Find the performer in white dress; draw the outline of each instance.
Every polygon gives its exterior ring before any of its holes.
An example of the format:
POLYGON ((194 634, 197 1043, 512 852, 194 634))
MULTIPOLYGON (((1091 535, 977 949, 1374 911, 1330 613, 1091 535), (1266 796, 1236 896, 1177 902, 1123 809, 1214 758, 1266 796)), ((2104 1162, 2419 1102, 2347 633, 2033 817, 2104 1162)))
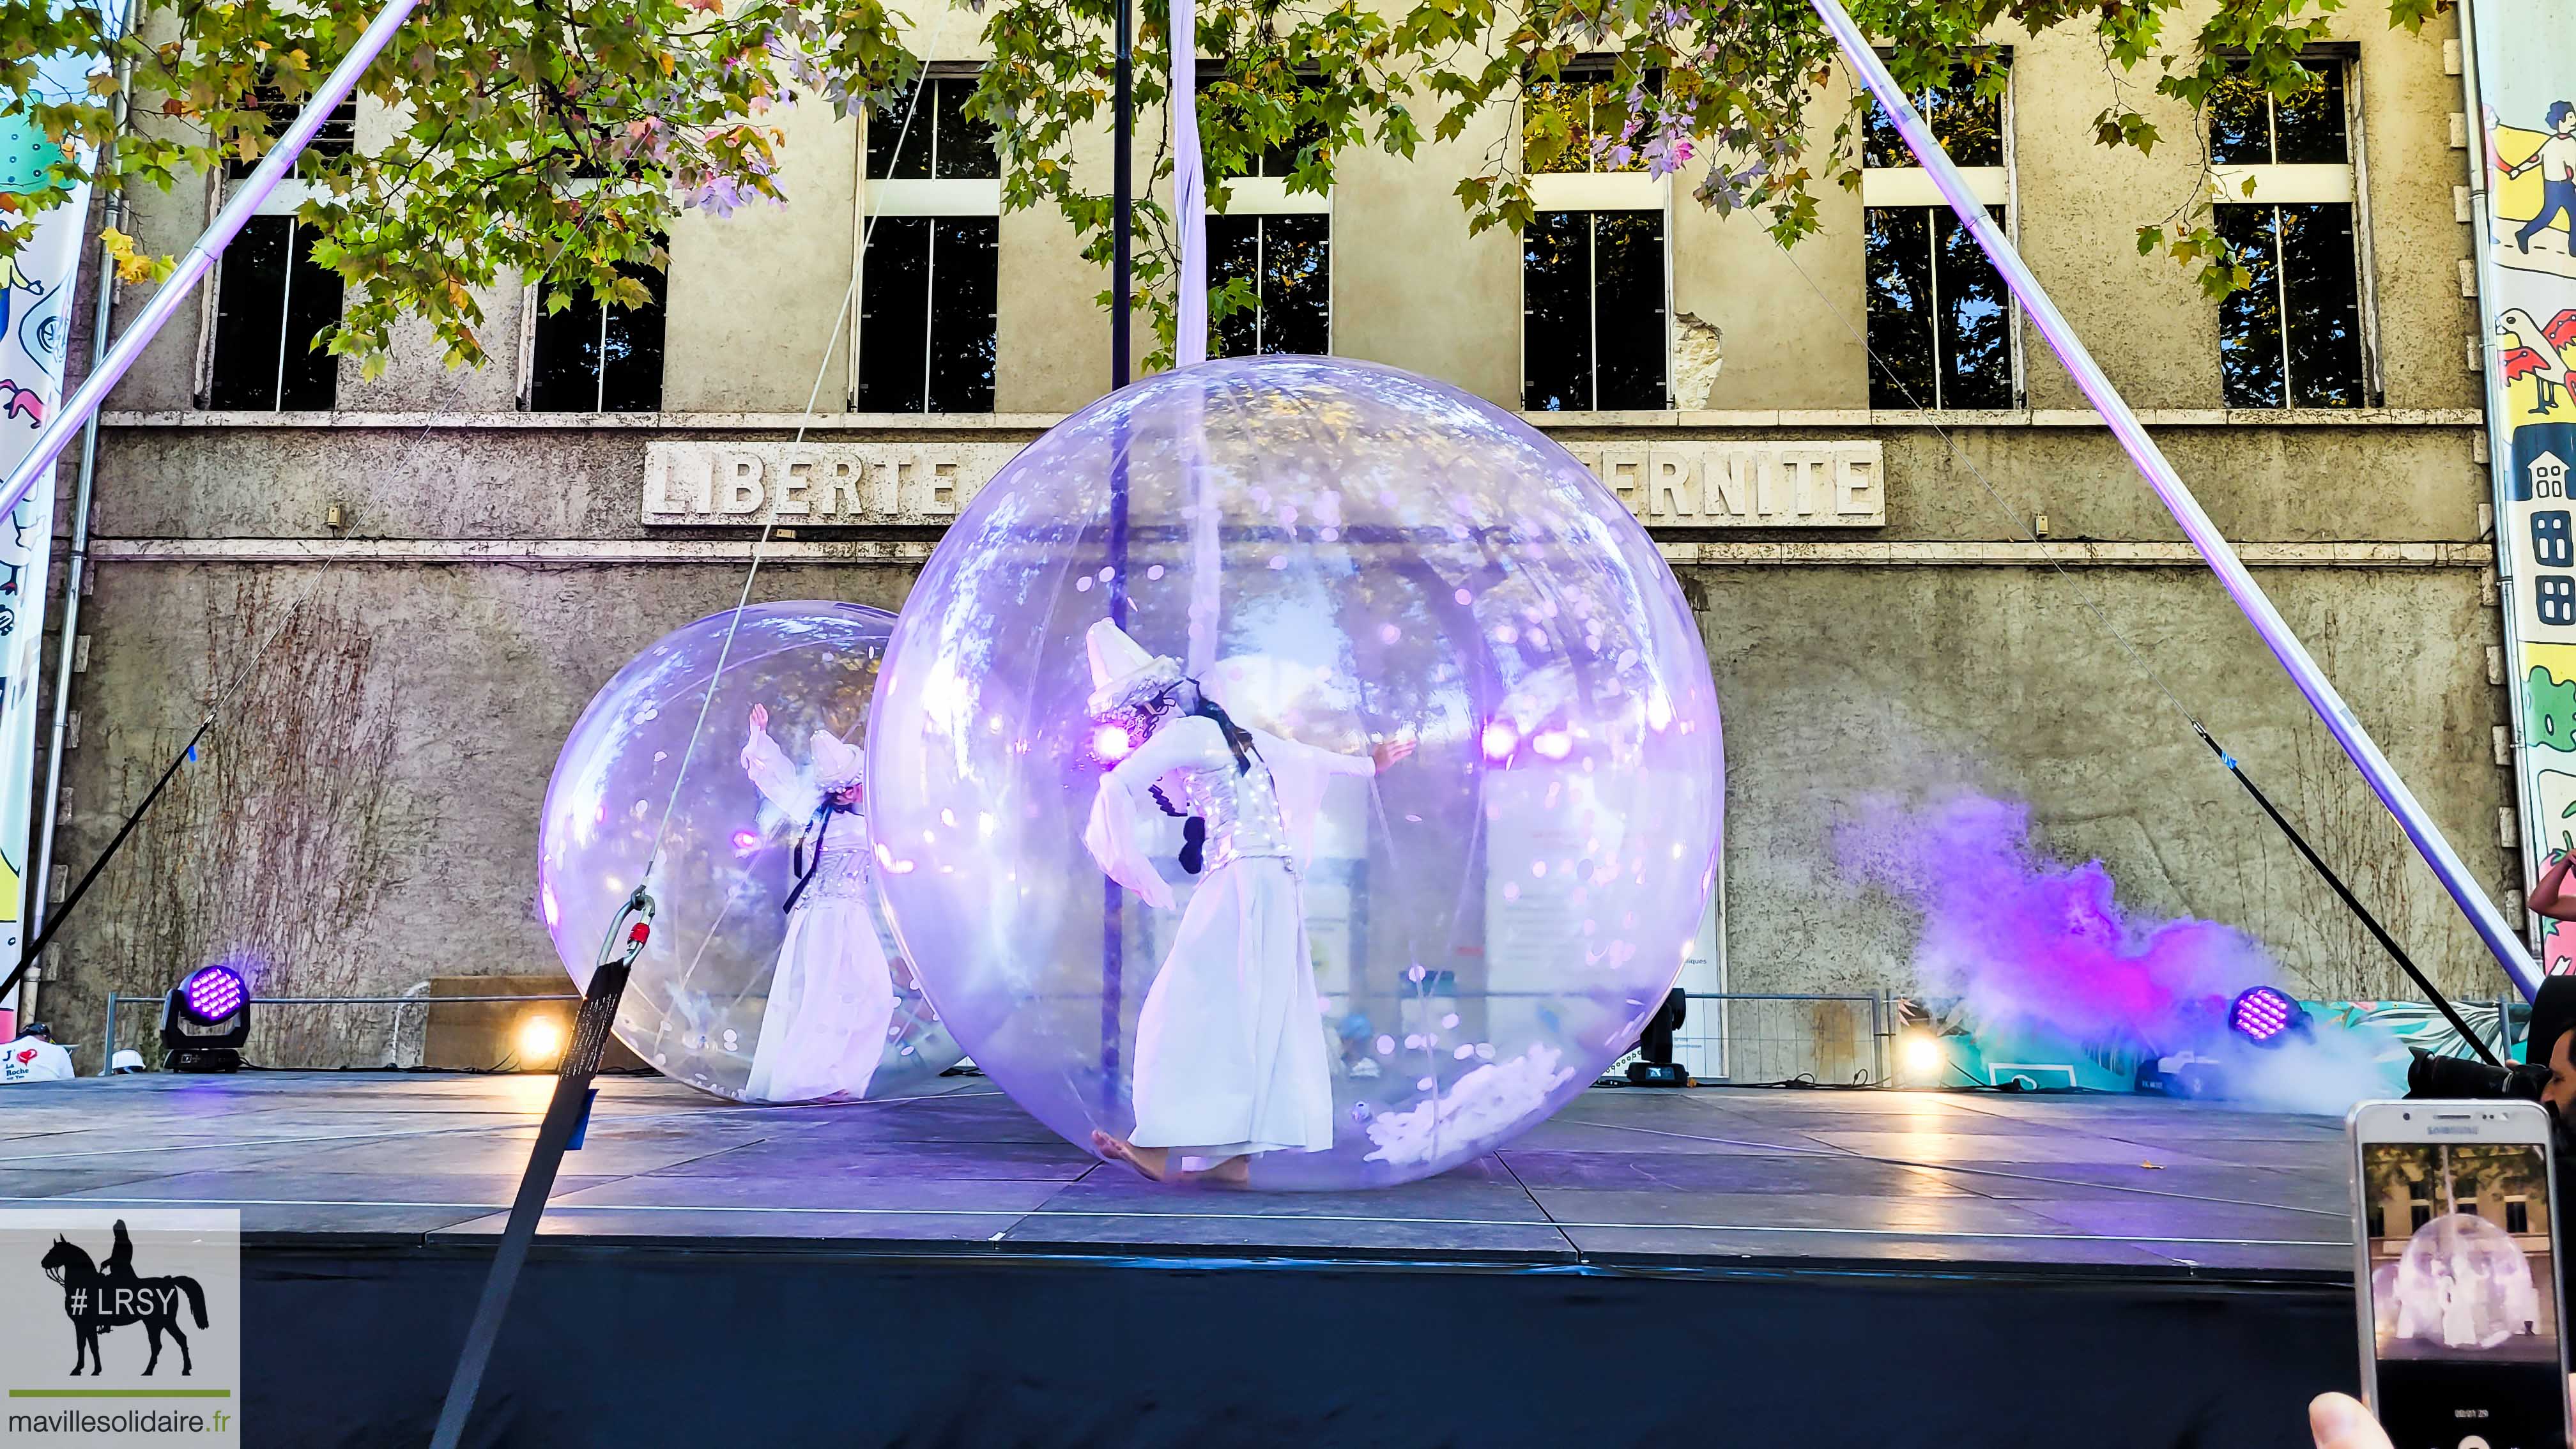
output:
POLYGON ((767 732, 767 710, 755 705, 740 763, 762 795, 801 828, 791 859, 798 878, 786 906, 787 926, 769 988, 746 1090, 755 1101, 792 1102, 862 1096, 883 1054, 895 1005, 891 971, 875 927, 870 872, 872 844, 864 812, 863 757, 861 750, 820 729, 811 736, 808 769, 798 771, 767 732))
POLYGON ((1137 745, 1100 783, 1084 841, 1105 872, 1160 910, 1176 900, 1149 853, 1157 814, 1201 817, 1198 881, 1175 940, 1143 1002, 1137 1024, 1132 1089, 1137 1126, 1129 1139, 1095 1131, 1094 1148, 1157 1181, 1187 1177, 1238 1187, 1248 1182, 1250 1157, 1270 1151, 1326 1151, 1333 1142, 1331 1070, 1308 943, 1301 883, 1326 785, 1334 775, 1367 776, 1412 752, 1410 742, 1382 744, 1367 758, 1345 756, 1237 725, 1167 656, 1151 656, 1106 619, 1088 633, 1094 718, 1121 723, 1137 745))

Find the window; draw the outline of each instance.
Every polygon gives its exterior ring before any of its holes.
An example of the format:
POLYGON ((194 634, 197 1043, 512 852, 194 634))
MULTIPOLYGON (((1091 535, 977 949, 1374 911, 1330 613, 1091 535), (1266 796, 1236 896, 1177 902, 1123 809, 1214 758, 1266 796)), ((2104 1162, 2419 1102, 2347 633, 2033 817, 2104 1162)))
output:
POLYGON ((2249 273, 2250 284, 2221 303, 2220 362, 2225 403, 2239 408, 2356 407, 2365 403, 2365 362, 2346 64, 2325 62, 2319 86, 2286 103, 2253 86, 2231 82, 2214 91, 2209 104, 2211 153, 2219 184, 2214 226, 2249 273))
POLYGON ((1286 183, 1305 148, 1322 140, 1320 127, 1306 129, 1257 156, 1247 174, 1220 178, 1228 193, 1226 213, 1206 216, 1211 292, 1241 280, 1252 294, 1253 306, 1211 320, 1210 353, 1221 358, 1279 353, 1324 354, 1330 350, 1330 200, 1323 194, 1287 191, 1286 183))
POLYGON ((331 410, 336 404, 337 358, 312 346, 315 336, 340 321, 342 277, 311 260, 314 232, 291 215, 262 214, 251 217, 221 258, 216 276, 211 347, 203 392, 206 407, 222 410, 331 410))
POLYGON ((1562 150, 1535 163, 1530 180, 1538 213, 1523 233, 1523 407, 1528 410, 1661 410, 1670 407, 1666 183, 1648 174, 1642 160, 1594 143, 1624 123, 1628 105, 1614 90, 1611 63, 1597 59, 1568 66, 1555 78, 1528 81, 1524 88, 1524 144, 1562 124, 1567 138, 1562 150))
POLYGON ((1667 340, 1664 301, 1664 219, 1662 211, 1569 211, 1541 213, 1524 232, 1524 408, 1534 411, 1632 409, 1662 409, 1665 405, 1667 340))
POLYGON ((2529 1218, 2529 1204, 2526 1198, 2507 1198, 2504 1203, 2505 1212, 2504 1225, 2508 1233, 2519 1235, 2531 1232, 2529 1218))
MULTIPOLYGON (((1604 58, 1568 64, 1554 78, 1526 80, 1523 93, 1525 146, 1533 136, 1562 126, 1567 140, 1560 152, 1531 166, 1533 175, 1644 173, 1648 168, 1642 158, 1624 152, 1615 144, 1629 117, 1628 103, 1615 89, 1615 65, 1604 58)), ((1648 89, 1659 89, 1660 74, 1649 72, 1648 89)))
MULTIPOLYGON (((336 406, 337 358, 312 347, 315 336, 339 322, 344 288, 340 274, 313 261, 314 230, 294 216, 308 196, 308 184, 288 179, 271 192, 220 258, 208 291, 198 394, 204 407, 221 410, 330 410, 336 406)), ((334 109, 306 150, 313 155, 349 154, 355 147, 355 101, 350 99, 334 109)), ((300 116, 301 105, 287 100, 277 86, 255 86, 252 103, 267 117, 271 143, 300 116)), ((250 175, 258 163, 235 155, 224 164, 223 186, 250 175)))
POLYGON ((854 404, 862 412, 980 412, 994 408, 1000 195, 998 166, 989 126, 964 111, 976 78, 932 67, 906 125, 906 105, 867 117, 866 207, 854 404))
MULTIPOLYGON (((1871 405, 1891 409, 2008 409, 2018 405, 2017 331, 2013 301, 1995 268, 1881 111, 1872 107, 1864 140, 1863 192, 1871 405)), ((1985 85, 1964 69, 1949 84, 1923 89, 1912 100, 1999 226, 2010 231, 2005 101, 1991 90, 2001 62, 1987 68, 1985 85)))
POLYGON ((2425 1200, 2416 1200, 2410 1203, 2410 1232, 2421 1229, 2430 1222, 2433 1212, 2432 1204, 2425 1200))
POLYGON ((606 303, 584 288, 560 311, 547 311, 542 297, 532 292, 527 409, 539 412, 650 412, 660 408, 667 294, 664 273, 639 266, 625 271, 651 294, 646 306, 622 307, 606 303))
POLYGON ((1243 279, 1253 292, 1254 305, 1212 322, 1210 350, 1214 356, 1233 357, 1275 353, 1323 354, 1330 350, 1329 215, 1220 215, 1207 218, 1211 289, 1243 279))

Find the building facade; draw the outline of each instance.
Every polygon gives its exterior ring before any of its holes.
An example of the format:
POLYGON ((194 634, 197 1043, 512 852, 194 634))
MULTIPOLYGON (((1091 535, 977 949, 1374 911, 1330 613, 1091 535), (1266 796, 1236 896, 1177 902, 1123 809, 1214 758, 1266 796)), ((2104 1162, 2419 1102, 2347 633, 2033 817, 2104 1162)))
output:
MULTIPOLYGON (((662 632, 733 605, 761 523, 776 522, 752 594, 898 605, 946 519, 1014 449, 1109 386, 1105 280, 1055 213, 1003 211, 990 145, 960 108, 976 57, 946 39, 911 132, 787 108, 786 206, 682 219, 648 309, 546 308, 524 287, 483 295, 491 366, 452 373, 422 344, 374 379, 301 346, 340 304, 281 197, 113 396, 97 463, 92 582, 79 625, 62 863, 77 875, 221 690, 225 720, 49 962, 42 1012, 92 1042, 106 992, 155 993, 207 955, 254 952, 274 994, 397 994, 426 977, 554 970, 532 899, 536 819, 557 747, 596 688, 662 632), (836 302, 857 278, 856 318, 835 332, 836 302)), ((1422 371, 1524 414, 1595 467, 1657 536, 1701 621, 1725 716, 1729 770, 1721 972, 1734 991, 1828 992, 1905 986, 1917 921, 1904 903, 1847 884, 1834 835, 1871 801, 1975 790, 2029 802, 2040 852, 2107 862, 2126 905, 2231 922, 2261 940, 2302 995, 2409 995, 2402 978, 2193 736, 2183 707, 2205 720, 2448 991, 2493 998, 2505 983, 1891 134, 1870 133, 1861 187, 1823 198, 1824 234, 1784 254, 1750 217, 1720 218, 1665 181, 1575 156, 1537 180, 1538 223, 1470 238, 1453 189, 1512 141, 1518 114, 1498 107, 1483 129, 1401 159, 1344 152, 1329 196, 1290 195, 1280 157, 1237 179, 1209 231, 1215 266, 1259 301, 1214 339, 1218 352, 1327 351, 1422 371)), ((2066 313, 2481 878, 2515 910, 2521 889, 2490 546, 2458 50, 2449 16, 2411 36, 2345 16, 2324 93, 2293 105, 2224 98, 2203 122, 2175 110, 2152 157, 2104 151, 2091 127, 2113 84, 2083 37, 2014 37, 2006 97, 1923 96, 1945 140, 2066 313), (2134 240, 2200 186, 2203 149, 2227 184, 2217 226, 2255 261, 2255 286, 2221 303, 2134 240)), ((221 179, 140 200, 134 230, 155 250, 184 247, 220 193, 221 179)), ((309 1024, 310 1056, 368 1059, 384 1023, 309 1024)), ((380 118, 356 111, 338 135, 361 147, 380 118)))

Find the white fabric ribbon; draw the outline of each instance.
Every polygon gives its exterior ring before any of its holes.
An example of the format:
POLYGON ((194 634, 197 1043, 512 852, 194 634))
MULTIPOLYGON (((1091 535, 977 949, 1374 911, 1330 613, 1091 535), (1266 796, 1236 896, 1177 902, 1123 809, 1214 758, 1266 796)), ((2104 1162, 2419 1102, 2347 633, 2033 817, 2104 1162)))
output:
MULTIPOLYGON (((1195 6, 1192 0, 1170 0, 1170 105, 1175 173, 1174 204, 1180 244, 1175 351, 1175 368, 1184 369, 1206 361, 1207 293, 1204 180, 1196 114, 1195 6)), ((1190 392, 1182 433, 1180 463, 1190 480, 1192 507, 1191 597, 1188 630, 1188 672, 1203 678, 1213 666, 1219 638, 1221 569, 1220 503, 1205 457, 1203 426, 1204 393, 1190 392)))

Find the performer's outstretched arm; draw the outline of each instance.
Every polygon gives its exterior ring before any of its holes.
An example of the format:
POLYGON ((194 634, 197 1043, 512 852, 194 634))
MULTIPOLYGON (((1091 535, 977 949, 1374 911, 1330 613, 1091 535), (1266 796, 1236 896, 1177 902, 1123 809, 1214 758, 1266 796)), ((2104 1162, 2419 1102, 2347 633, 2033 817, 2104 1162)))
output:
POLYGON ((748 737, 741 753, 741 765, 761 794, 792 820, 807 820, 821 804, 820 795, 786 756, 767 731, 767 708, 755 705, 751 713, 748 737))

